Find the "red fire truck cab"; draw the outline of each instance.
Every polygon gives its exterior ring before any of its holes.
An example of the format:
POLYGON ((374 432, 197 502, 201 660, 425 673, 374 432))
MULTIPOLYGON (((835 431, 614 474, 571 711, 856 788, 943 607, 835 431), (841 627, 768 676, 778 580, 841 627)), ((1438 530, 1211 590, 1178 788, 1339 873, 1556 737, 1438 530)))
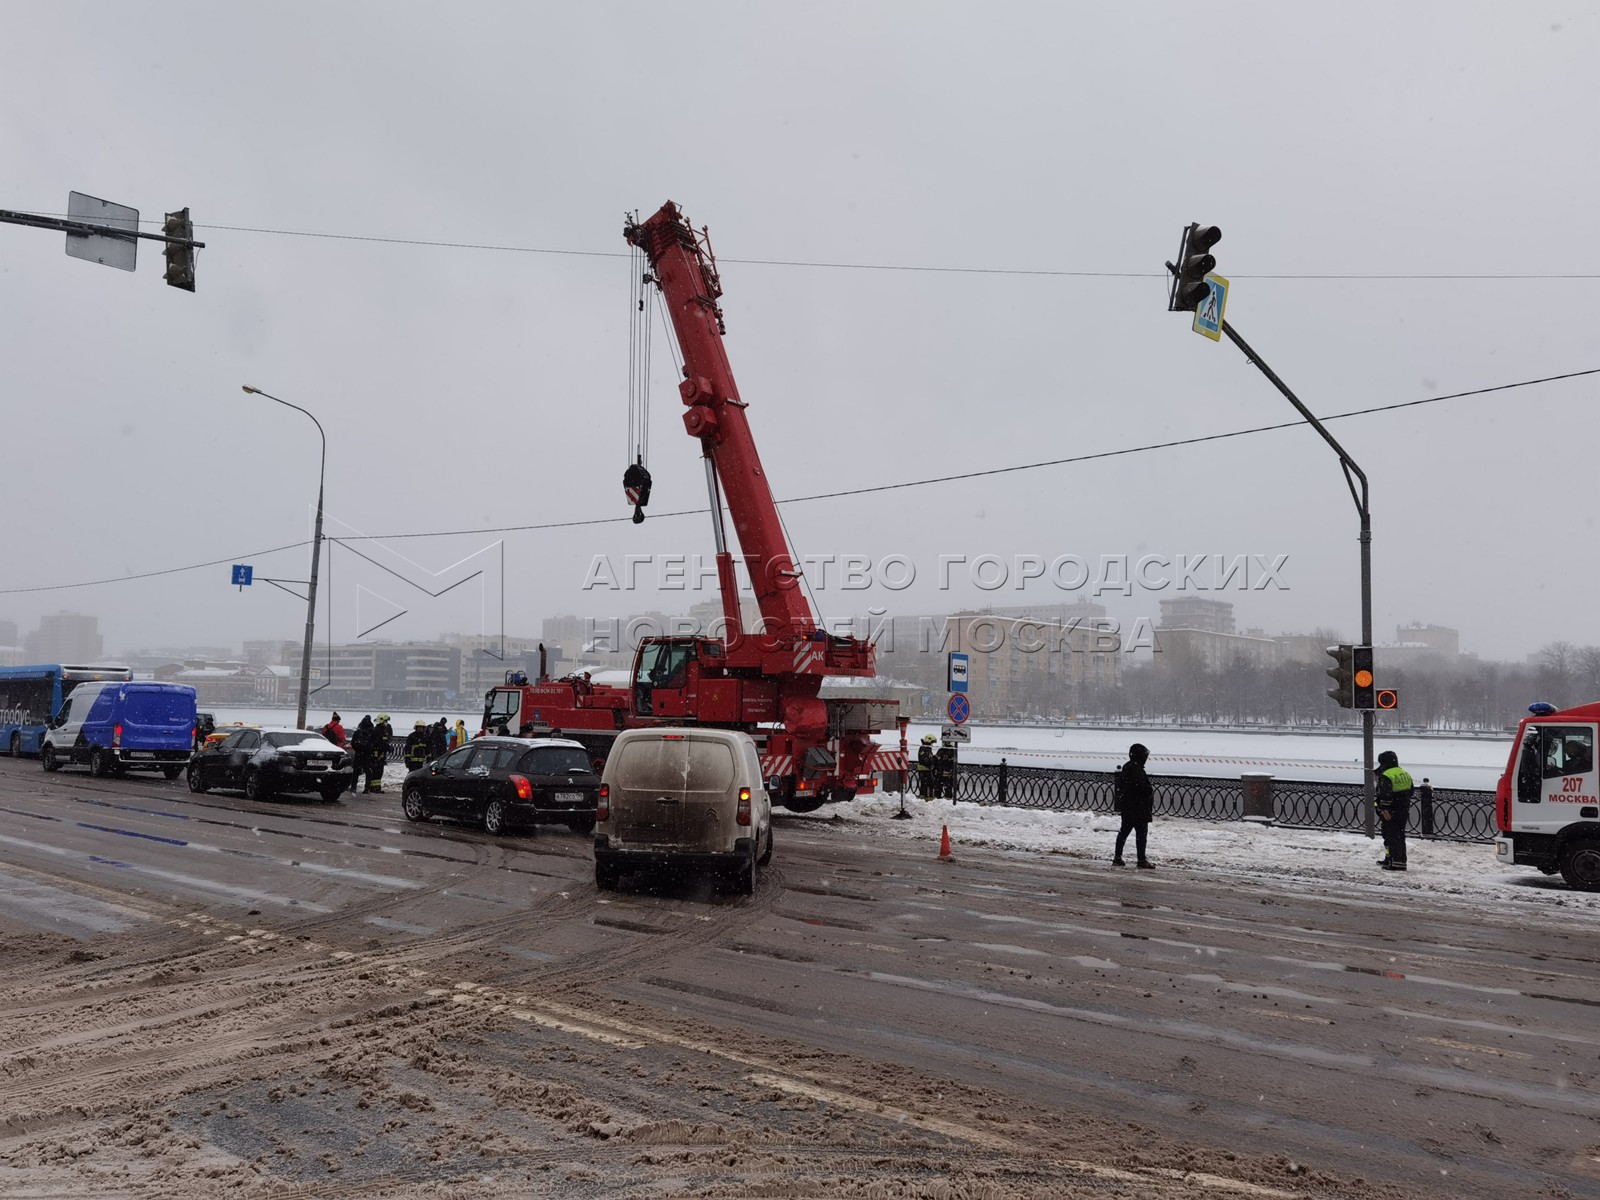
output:
POLYGON ((1600 892, 1600 782, 1596 775, 1595 753, 1600 734, 1600 702, 1560 710, 1549 704, 1534 704, 1519 726, 1505 772, 1498 783, 1496 857, 1499 864, 1532 866, 1548 874, 1560 873, 1571 888, 1600 892))

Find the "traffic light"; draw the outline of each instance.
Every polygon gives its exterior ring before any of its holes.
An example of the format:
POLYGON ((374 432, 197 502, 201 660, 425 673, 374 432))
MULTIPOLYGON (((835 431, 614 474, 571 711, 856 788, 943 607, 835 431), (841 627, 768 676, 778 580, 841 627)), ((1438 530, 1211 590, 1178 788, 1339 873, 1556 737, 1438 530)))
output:
POLYGON ((1381 710, 1392 710, 1398 707, 1399 696, 1398 689, 1378 688, 1375 695, 1376 707, 1381 710))
POLYGON ((1335 660, 1335 666, 1327 671, 1327 675, 1335 681, 1335 687, 1327 691, 1327 695, 1343 708, 1353 708, 1353 681, 1355 673, 1353 660, 1355 648, 1347 643, 1326 648, 1326 653, 1335 660))
POLYGON ((1218 227, 1191 224, 1185 231, 1172 291, 1169 298, 1169 311, 1193 311, 1207 296, 1209 288, 1205 281, 1205 276, 1216 268, 1216 260, 1208 251, 1222 238, 1218 227))
POLYGON ((1375 695, 1376 690, 1373 672, 1373 648, 1369 646, 1357 646, 1353 648, 1352 661, 1353 670, 1351 707, 1358 709, 1373 709, 1377 707, 1375 695))
POLYGON ((165 278, 168 285, 195 292, 195 247, 189 243, 194 239, 188 208, 179 211, 166 214, 163 229, 164 235, 169 238, 182 239, 182 243, 168 242, 165 246, 166 265, 165 278))

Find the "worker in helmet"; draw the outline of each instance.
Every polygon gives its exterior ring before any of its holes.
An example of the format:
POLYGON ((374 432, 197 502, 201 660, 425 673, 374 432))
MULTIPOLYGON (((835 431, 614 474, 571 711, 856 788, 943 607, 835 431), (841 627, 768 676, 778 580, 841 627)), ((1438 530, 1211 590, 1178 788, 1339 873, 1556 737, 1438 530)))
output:
POLYGON ((1379 753, 1376 784, 1377 792, 1375 803, 1380 821, 1385 850, 1384 857, 1376 864, 1382 869, 1403 871, 1407 869, 1405 830, 1414 787, 1412 778, 1399 763, 1397 754, 1390 749, 1379 753))
POLYGON ((404 761, 408 771, 413 771, 424 765, 429 760, 429 731, 424 722, 418 719, 413 730, 407 737, 404 744, 404 761))
POLYGON ((935 761, 935 752, 934 748, 937 738, 929 733, 922 738, 915 763, 917 794, 926 801, 934 798, 932 788, 932 778, 935 761))
POLYGON ((366 793, 378 794, 383 792, 382 782, 383 772, 390 753, 393 734, 389 714, 380 712, 374 731, 369 765, 367 770, 366 793))

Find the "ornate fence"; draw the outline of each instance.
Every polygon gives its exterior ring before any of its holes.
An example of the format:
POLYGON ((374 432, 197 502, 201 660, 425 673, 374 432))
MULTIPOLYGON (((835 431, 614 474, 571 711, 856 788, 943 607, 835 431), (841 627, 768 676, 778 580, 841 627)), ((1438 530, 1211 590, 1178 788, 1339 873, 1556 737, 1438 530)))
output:
MULTIPOLYGON (((958 769, 956 801, 1021 808, 1113 812, 1112 776, 1106 773, 1027 766, 1012 767, 1003 760, 998 764, 963 765, 958 769)), ((1361 832, 1365 830, 1364 797, 1362 785, 1276 780, 1272 781, 1274 823, 1281 826, 1361 832)), ((1410 835, 1486 843, 1495 836, 1494 794, 1471 790, 1435 788, 1428 809, 1414 799, 1407 824, 1410 835)), ((1245 817, 1244 787, 1240 779, 1153 775, 1156 814, 1219 821, 1240 821, 1245 817)), ((912 790, 917 791, 917 776, 912 772, 912 790)))

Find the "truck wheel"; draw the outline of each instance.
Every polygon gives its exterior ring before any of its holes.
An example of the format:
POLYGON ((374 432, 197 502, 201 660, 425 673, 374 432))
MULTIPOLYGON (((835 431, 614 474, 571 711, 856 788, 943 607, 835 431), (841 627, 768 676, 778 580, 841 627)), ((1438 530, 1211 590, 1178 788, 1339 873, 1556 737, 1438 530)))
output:
POLYGON ((489 801, 485 809, 483 817, 485 832, 492 836, 498 837, 503 835, 507 828, 506 812, 504 802, 498 799, 494 799, 489 801))
POLYGON ((769 825, 768 837, 765 850, 758 860, 759 865, 764 866, 769 863, 772 857, 773 849, 773 831, 769 825))
POLYGON ((108 752, 102 748, 96 747, 91 751, 89 759, 89 774, 96 778, 106 778, 114 773, 113 763, 108 752))
POLYGON ((596 819, 593 814, 585 816, 571 818, 566 823, 571 830, 580 835, 587 835, 592 833, 596 824, 596 819))
POLYGON ((1588 891, 1600 891, 1600 840, 1580 839, 1568 843, 1561 852, 1560 866, 1561 874, 1569 886, 1577 890, 1588 891))
POLYGON ((14 732, 11 736, 9 746, 10 754, 12 758, 21 757, 21 744, 19 732, 14 732))
POLYGON ((334 785, 324 786, 321 790, 321 794, 325 802, 332 803, 339 801, 345 790, 344 784, 341 782, 335 786, 334 785))
POLYGON ((162 768, 162 773, 165 779, 169 781, 176 780, 183 771, 183 767, 180 765, 167 766, 162 768))
POLYGON ((41 748, 41 764, 45 772, 55 772, 59 770, 61 765, 56 756, 54 747, 47 743, 41 748))

